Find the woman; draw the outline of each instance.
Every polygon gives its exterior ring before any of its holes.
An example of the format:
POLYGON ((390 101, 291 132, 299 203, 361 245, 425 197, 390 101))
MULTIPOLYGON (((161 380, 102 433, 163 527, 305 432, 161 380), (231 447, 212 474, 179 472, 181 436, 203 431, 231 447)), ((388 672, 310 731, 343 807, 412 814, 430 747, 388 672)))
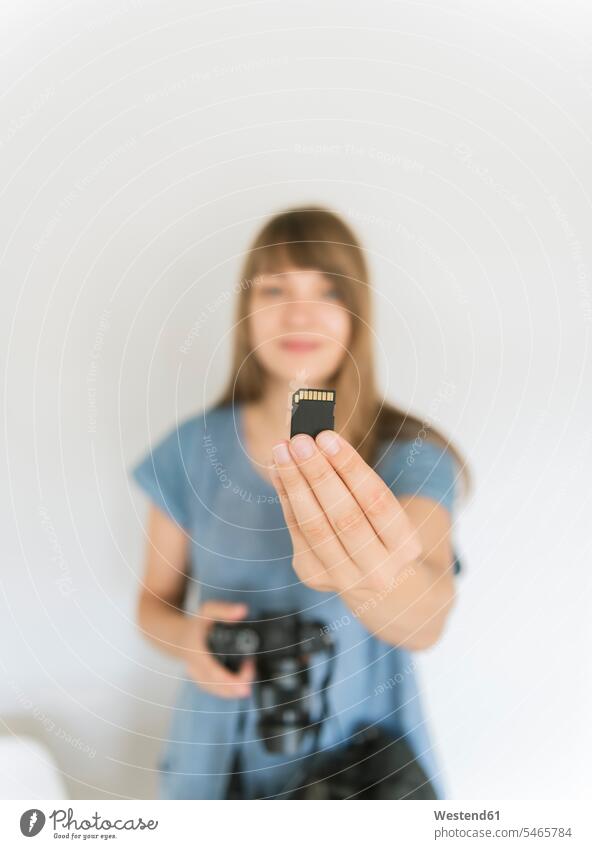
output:
MULTIPOLYGON (((370 326, 370 290, 364 254, 350 227, 330 210, 316 207, 289 210, 272 218, 259 233, 246 256, 238 300, 232 373, 219 402, 175 426, 133 469, 134 478, 151 497, 146 570, 138 608, 139 627, 156 645, 183 661, 187 676, 181 685, 168 738, 159 761, 163 798, 227 798, 233 769, 240 774, 240 794, 246 798, 277 797, 310 764, 310 749, 292 755, 268 752, 258 733, 253 660, 233 673, 208 650, 208 636, 214 623, 263 618, 267 613, 298 611, 302 617, 325 623, 337 647, 327 694, 328 711, 317 741, 318 750, 346 745, 356 727, 379 725, 397 737, 403 734, 439 795, 443 792, 419 700, 410 652, 432 646, 440 636, 454 600, 454 559, 450 535, 454 494, 463 462, 445 440, 414 418, 381 401, 375 385, 370 326), (288 440, 292 393, 301 387, 336 390, 335 430, 288 440), (199 586, 199 605, 195 611, 184 610, 186 591, 194 581, 199 586)), ((312 655, 309 659, 313 699, 322 695, 325 664, 312 655)))

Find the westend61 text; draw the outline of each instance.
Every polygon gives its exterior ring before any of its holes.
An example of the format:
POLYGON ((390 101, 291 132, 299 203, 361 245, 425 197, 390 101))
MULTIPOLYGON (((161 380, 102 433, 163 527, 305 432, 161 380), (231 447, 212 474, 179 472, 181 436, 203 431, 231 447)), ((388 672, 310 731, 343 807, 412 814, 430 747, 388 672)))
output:
POLYGON ((500 811, 485 810, 477 812, 472 812, 458 811, 454 812, 439 810, 434 810, 435 820, 500 820, 500 811))

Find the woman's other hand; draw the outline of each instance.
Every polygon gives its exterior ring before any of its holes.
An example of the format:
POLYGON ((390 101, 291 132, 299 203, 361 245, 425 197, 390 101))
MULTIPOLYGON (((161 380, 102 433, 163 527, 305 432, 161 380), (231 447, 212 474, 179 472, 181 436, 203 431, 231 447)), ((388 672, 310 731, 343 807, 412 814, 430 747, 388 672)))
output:
POLYGON ((187 614, 185 625, 181 634, 181 656, 186 662, 187 673, 201 688, 212 694, 226 698, 241 698, 249 696, 254 675, 254 663, 252 659, 245 659, 238 673, 231 672, 212 655, 207 644, 208 634, 215 622, 235 622, 244 618, 247 613, 247 605, 242 603, 231 603, 219 601, 207 601, 200 606, 195 614, 187 614))

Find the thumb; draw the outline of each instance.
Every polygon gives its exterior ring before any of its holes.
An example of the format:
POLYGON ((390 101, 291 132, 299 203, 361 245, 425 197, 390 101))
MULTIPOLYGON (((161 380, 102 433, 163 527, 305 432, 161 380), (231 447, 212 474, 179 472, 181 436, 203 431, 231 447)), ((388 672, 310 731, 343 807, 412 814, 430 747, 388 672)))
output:
POLYGON ((198 612, 200 617, 209 621, 227 621, 231 622, 243 619, 246 615, 248 611, 248 606, 244 603, 231 603, 219 601, 208 601, 203 603, 198 612))

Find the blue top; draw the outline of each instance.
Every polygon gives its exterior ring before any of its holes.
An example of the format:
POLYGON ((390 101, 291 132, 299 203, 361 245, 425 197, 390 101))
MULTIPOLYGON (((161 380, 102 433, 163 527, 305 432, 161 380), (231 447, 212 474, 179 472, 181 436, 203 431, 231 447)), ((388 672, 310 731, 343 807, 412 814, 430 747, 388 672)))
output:
MULTIPOLYGON (((182 421, 165 435, 130 471, 152 501, 190 534, 190 576, 199 583, 200 600, 246 601, 251 618, 270 612, 299 611, 301 616, 328 624, 337 648, 328 696, 330 714, 323 724, 319 744, 321 748, 345 742, 357 724, 379 723, 396 735, 406 734, 409 744, 441 797, 442 787, 420 703, 413 655, 376 638, 335 594, 319 592, 301 583, 291 565, 292 543, 275 487, 259 473, 245 452, 242 404, 211 408, 182 421)), ((257 737, 255 697, 227 699, 207 693, 187 677, 180 684, 169 733, 159 760, 161 798, 223 799, 236 746, 240 748, 245 789, 251 797, 279 795, 295 770, 306 766, 306 746, 301 757, 269 753, 257 737)), ((452 513, 457 471, 451 453, 432 443, 419 440, 383 444, 374 468, 396 495, 417 494, 435 499, 452 513)), ((328 661, 324 653, 310 656, 312 695, 311 715, 319 714, 320 690, 328 661)))

